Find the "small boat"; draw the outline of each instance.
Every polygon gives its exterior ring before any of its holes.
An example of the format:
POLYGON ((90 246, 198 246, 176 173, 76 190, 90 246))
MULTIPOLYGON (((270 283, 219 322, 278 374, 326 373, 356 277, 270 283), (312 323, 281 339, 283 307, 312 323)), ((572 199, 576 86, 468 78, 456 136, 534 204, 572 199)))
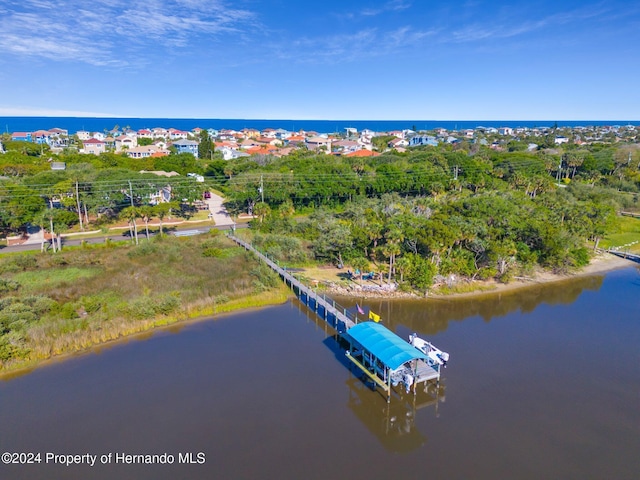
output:
POLYGON ((433 362, 432 365, 441 365, 445 368, 449 358, 449 353, 442 351, 436 347, 431 343, 421 338, 415 333, 414 333, 409 336, 409 343, 419 350, 426 354, 431 362, 433 362))

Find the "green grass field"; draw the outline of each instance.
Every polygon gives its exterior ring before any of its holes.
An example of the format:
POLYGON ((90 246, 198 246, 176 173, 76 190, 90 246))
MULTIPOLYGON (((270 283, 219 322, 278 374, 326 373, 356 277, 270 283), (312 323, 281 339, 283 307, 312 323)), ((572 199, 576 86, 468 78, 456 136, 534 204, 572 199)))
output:
POLYGON ((608 235, 600 241, 600 247, 607 249, 612 248, 620 248, 629 249, 629 251, 640 252, 640 219, 632 217, 622 216, 616 219, 616 232, 608 235))

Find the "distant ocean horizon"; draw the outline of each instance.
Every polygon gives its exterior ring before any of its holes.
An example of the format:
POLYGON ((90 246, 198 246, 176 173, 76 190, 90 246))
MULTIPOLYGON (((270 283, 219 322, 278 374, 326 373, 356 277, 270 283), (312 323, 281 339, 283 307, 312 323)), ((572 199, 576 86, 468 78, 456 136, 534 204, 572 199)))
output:
POLYGON ((640 126, 640 120, 590 120, 586 121, 558 120, 431 120, 307 120, 285 119, 278 120, 268 119, 211 119, 145 118, 73 117, 12 117, 0 117, 0 127, 3 132, 30 132, 42 129, 61 128, 73 133, 82 130, 97 132, 113 129, 116 125, 121 128, 128 127, 134 130, 158 127, 189 131, 196 127, 203 128, 241 130, 246 127, 261 130, 266 128, 283 129, 290 131, 315 131, 321 133, 343 132, 345 128, 368 129, 379 132, 408 129, 427 130, 442 128, 449 130, 460 130, 481 127, 508 127, 512 128, 525 127, 551 127, 556 125, 560 127, 619 126, 630 125, 640 126))

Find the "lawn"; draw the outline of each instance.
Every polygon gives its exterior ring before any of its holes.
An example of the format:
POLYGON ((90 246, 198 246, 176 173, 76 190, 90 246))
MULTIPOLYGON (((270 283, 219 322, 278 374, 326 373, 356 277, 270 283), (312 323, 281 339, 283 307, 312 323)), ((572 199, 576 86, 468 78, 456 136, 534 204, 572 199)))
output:
POLYGON ((630 251, 640 251, 640 219, 632 217, 623 216, 616 218, 616 229, 615 233, 610 234, 601 240, 600 247, 607 249, 612 248, 628 249, 630 251))

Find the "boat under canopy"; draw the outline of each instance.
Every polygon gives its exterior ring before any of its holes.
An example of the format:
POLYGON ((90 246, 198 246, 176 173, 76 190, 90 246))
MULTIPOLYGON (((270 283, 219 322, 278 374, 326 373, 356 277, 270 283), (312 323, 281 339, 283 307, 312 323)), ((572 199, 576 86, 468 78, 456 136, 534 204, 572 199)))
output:
POLYGON ((347 358, 357 366, 369 379, 373 381, 387 393, 387 401, 390 401, 391 387, 403 383, 408 393, 412 388, 415 395, 417 384, 435 380, 439 381, 441 362, 435 362, 430 358, 429 353, 421 350, 401 338, 381 324, 374 322, 364 322, 353 326, 342 335, 349 344, 349 348, 346 354, 347 358))

